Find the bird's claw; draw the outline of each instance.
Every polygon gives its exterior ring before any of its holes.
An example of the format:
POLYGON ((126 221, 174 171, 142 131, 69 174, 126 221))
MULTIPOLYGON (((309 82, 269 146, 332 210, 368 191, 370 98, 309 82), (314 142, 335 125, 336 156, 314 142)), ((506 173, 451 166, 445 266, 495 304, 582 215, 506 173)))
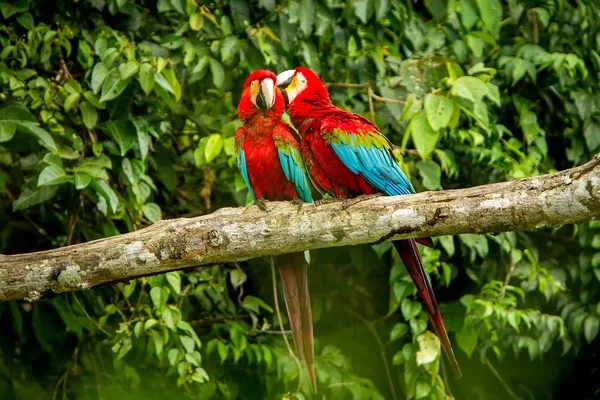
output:
POLYGON ((376 194, 364 195, 360 195, 354 198, 349 199, 345 199, 342 203, 341 210, 345 210, 350 207, 363 201, 379 197, 384 195, 381 193, 374 193, 376 194))
POLYGON ((261 210, 264 212, 268 212, 268 210, 266 204, 266 200, 262 199, 258 199, 254 201, 254 205, 255 205, 261 210))
POLYGON ((304 201, 301 199, 295 199, 290 203, 297 206, 297 212, 299 213, 301 211, 304 204, 304 201))

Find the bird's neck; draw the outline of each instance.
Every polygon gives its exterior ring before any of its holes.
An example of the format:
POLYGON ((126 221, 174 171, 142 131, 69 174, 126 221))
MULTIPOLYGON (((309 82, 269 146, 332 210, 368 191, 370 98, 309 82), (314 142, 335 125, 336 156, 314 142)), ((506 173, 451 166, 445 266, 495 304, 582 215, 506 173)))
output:
POLYGON ((315 120, 319 119, 340 109, 333 105, 329 99, 314 99, 306 98, 304 99, 297 99, 290 104, 287 111, 290 116, 292 122, 296 128, 302 131, 306 126, 310 124, 315 120))
POLYGON ((261 126, 268 127, 272 127, 276 125, 281 119, 283 113, 275 110, 267 111, 260 111, 246 114, 241 116, 242 121, 243 123, 259 127, 261 126))

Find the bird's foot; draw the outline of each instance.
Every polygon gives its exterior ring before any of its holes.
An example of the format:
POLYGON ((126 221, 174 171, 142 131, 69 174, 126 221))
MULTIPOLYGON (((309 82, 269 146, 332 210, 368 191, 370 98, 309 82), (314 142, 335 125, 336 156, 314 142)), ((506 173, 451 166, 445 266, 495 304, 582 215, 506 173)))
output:
POLYGON ((267 201, 263 199, 258 199, 254 201, 254 205, 255 205, 261 210, 264 212, 268 212, 267 205, 266 206, 267 201))
POLYGON ((345 199, 342 203, 342 210, 345 210, 350 207, 363 201, 379 197, 384 195, 381 193, 374 193, 376 194, 364 195, 360 195, 354 198, 349 199, 345 199))
POLYGON ((290 203, 297 206, 297 212, 299 213, 302 209, 303 206, 305 202, 301 199, 295 199, 290 203))

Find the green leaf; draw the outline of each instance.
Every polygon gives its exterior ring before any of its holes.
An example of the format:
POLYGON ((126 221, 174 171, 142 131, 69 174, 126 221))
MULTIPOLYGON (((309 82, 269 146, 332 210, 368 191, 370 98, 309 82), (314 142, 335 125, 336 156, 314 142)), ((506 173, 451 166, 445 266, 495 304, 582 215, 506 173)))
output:
POLYGON ((147 203, 142 206, 142 211, 144 215, 150 222, 154 223, 160 221, 162 218, 162 212, 159 206, 155 203, 147 203))
POLYGON ((495 35, 499 32, 500 26, 503 16, 503 9, 500 0, 476 0, 477 6, 479 10, 484 27, 489 34, 495 35))
POLYGON ((403 315, 405 320, 408 321, 415 317, 421 311, 422 307, 420 303, 418 302, 412 301, 407 298, 402 299, 401 307, 401 311, 403 315))
POLYGON ((84 100, 79 107, 82 115, 82 119, 84 124, 86 128, 91 129, 95 127, 98 121, 98 113, 94 106, 88 102, 84 100))
POLYGON ((91 181, 91 176, 85 173, 79 172, 75 172, 75 185, 77 190, 82 190, 88 186, 91 181))
POLYGON ((8 141, 12 139, 16 131, 16 127, 15 123, 8 121, 4 121, 0 120, 0 143, 8 141))
POLYGON ((406 360, 402 351, 399 351, 394 354, 392 362, 393 362, 393 365, 397 365, 396 366, 404 364, 406 361, 406 360))
POLYGON ((169 292, 168 288, 160 286, 154 286, 150 291, 150 295, 152 303, 156 310, 162 310, 165 306, 169 296, 169 292))
POLYGON ((94 108, 99 109, 105 109, 106 107, 105 103, 100 103, 98 96, 97 96, 91 91, 84 91, 83 96, 94 108))
POLYGON ((103 62, 98 62, 95 66, 92 72, 91 80, 91 84, 92 90, 94 94, 98 94, 108 74, 108 70, 103 62))
POLYGON ((130 184, 136 184, 138 180, 135 178, 132 167, 131 162, 128 158, 124 158, 121 164, 123 172, 125 175, 130 184))
POLYGON ((389 1, 387 0, 375 0, 375 7, 376 19, 379 20, 383 18, 386 14, 388 10, 389 6, 389 1))
POLYGON ((583 329, 585 338, 588 343, 590 343, 595 339, 598 334, 600 326, 600 320, 594 315, 588 315, 585 320, 583 329))
POLYGON ((477 346, 478 340, 478 336, 476 331, 468 326, 464 325, 459 333, 457 333, 456 338, 459 347, 470 357, 477 346))
POLYGON ((600 148, 600 125, 594 122, 590 122, 585 125, 583 134, 585 139, 586 145, 591 152, 595 151, 600 148))
POLYGON ((433 129, 430 125, 425 114, 423 112, 419 112, 412 118, 407 130, 409 130, 411 134, 413 142, 417 151, 421 156, 424 159, 434 150, 439 136, 439 132, 433 129))
POLYGON ((257 297, 251 295, 247 295, 244 299, 242 306, 247 309, 255 313, 259 313, 259 309, 261 308, 269 312, 273 312, 272 308, 261 299, 257 297))
POLYGON ((180 84, 176 76, 174 71, 171 69, 163 69, 162 74, 166 80, 169 84, 171 91, 174 95, 176 101, 179 101, 182 93, 180 84))
POLYGON ((221 49, 221 58, 222 62, 225 62, 235 55, 238 48, 239 39, 235 36, 231 35, 226 37, 222 40, 221 49))
POLYGON ((455 251, 454 237, 452 236, 439 236, 438 238, 440 242, 440 243, 450 258, 454 255, 455 251))
POLYGON ((64 103, 64 109, 67 113, 68 112, 77 104, 82 94, 78 93, 71 93, 66 99, 64 103))
POLYGON ((300 7, 300 14, 299 16, 300 28, 306 37, 311 33, 314 24, 315 18, 315 9, 314 5, 313 0, 302 0, 300 7))
POLYGON ((143 91, 147 96, 151 92, 154 86, 155 80, 155 68, 151 64, 147 63, 143 63, 140 68, 140 72, 138 78, 143 91))
POLYGON ((408 333, 409 329, 407 325, 404 323, 396 323, 393 328, 390 335, 390 341, 394 341, 404 336, 408 333))
POLYGON ((235 26, 240 29, 245 29, 245 22, 250 20, 250 16, 249 5, 246 0, 230 0, 229 3, 231 11, 231 16, 233 19, 235 26))
POLYGON ((425 112, 430 126, 436 131, 446 127, 449 123, 454 109, 454 103, 452 100, 440 95, 430 93, 425 97, 424 104, 425 112))
POLYGON ((235 137, 227 137, 224 142, 224 148, 223 146, 224 151, 227 156, 233 156, 235 153, 235 137))
POLYGON ((119 146, 121 152, 121 156, 125 155, 135 142, 137 138, 137 131, 135 127, 131 121, 127 120, 126 121, 120 120, 122 121, 108 121, 104 128, 111 137, 116 141, 119 146))
POLYGON ((101 95, 100 102, 105 102, 114 99, 120 95, 124 91, 130 81, 122 79, 121 80, 119 72, 117 68, 113 68, 108 74, 102 86, 102 91, 101 95))
POLYGON ((371 0, 355 0, 351 3, 353 4, 355 14, 360 20, 364 24, 366 24, 372 12, 372 5, 371 0))
POLYGON ((118 68, 119 73, 122 80, 126 80, 134 76, 139 70, 139 64, 136 60, 132 60, 125 63, 121 64, 118 68))
POLYGON ((438 359, 441 354, 441 345, 439 340, 436 335, 431 332, 427 331, 417 338, 419 349, 416 354, 416 361, 418 366, 427 365, 438 359))
POLYGON ((10 120, 25 121, 37 123, 37 119, 35 117, 28 108, 23 106, 19 104, 12 104, 0 108, 0 120, 10 120))
POLYGON ((177 365, 178 362, 182 359, 184 355, 182 351, 179 349, 173 348, 169 350, 167 357, 170 365, 173 366, 177 365))
POLYGON ((199 31, 203 27, 204 23, 204 17, 199 13, 193 13, 189 18, 189 24, 191 29, 195 31, 199 31))
POLYGON ((17 16, 17 22, 24 28, 28 30, 30 30, 34 28, 34 20, 32 15, 28 12, 23 12, 17 16))
POLYGON ((193 352, 195 348, 195 344, 194 340, 190 337, 186 335, 180 335, 180 340, 186 352, 189 353, 193 352))
POLYGON ((484 235, 470 234, 460 234, 459 237, 461 241, 468 247, 474 250, 478 253, 481 258, 485 258, 489 252, 489 247, 487 239, 484 235))
POLYGON ((35 137, 41 141, 42 145, 52 151, 59 151, 52 137, 48 132, 41 128, 35 123, 27 121, 13 121, 19 131, 22 131, 31 135, 35 137))
POLYGON ((437 163, 432 160, 426 160, 424 161, 419 161, 416 165, 423 180, 422 182, 424 187, 428 190, 441 190, 441 168, 437 163))
POLYGON ((213 58, 209 58, 209 65, 212 77, 213 83, 218 89, 222 89, 225 81, 225 72, 222 66, 219 61, 213 58))
POLYGON ((65 171, 60 167, 56 165, 52 164, 44 168, 40 174, 37 183, 38 187, 49 185, 55 185, 64 183, 69 181, 70 177, 66 175, 65 171))
POLYGON ((427 398, 431 392, 432 388, 432 387, 429 382, 422 381, 418 381, 416 384, 415 399, 420 399, 427 398))
POLYGON ((481 102, 484 96, 487 96, 493 99, 493 97, 485 83, 476 77, 468 76, 462 76, 455 81, 452 87, 452 94, 474 103, 481 102))
POLYGON ((164 346, 164 339, 162 335, 159 331, 155 330, 151 330, 151 336, 153 340, 155 347, 155 352, 157 356, 161 356, 164 346))
POLYGON ((174 271, 165 274, 166 278, 167 281, 173 290, 174 294, 175 293, 178 297, 181 292, 181 276, 178 272, 174 271))
POLYGON ((121 345, 119 351, 117 355, 117 359, 122 359, 132 348, 132 343, 130 338, 125 338, 121 343, 121 345))
POLYGON ((144 324, 144 330, 150 330, 153 326, 157 325, 158 321, 156 319, 152 318, 151 318, 147 320, 146 321, 144 324))
POLYGON ((476 24, 479 19, 477 10, 477 6, 474 0, 459 0, 460 6, 461 21, 464 26, 469 30, 476 24))
POLYGON ((176 315, 175 317, 175 312, 169 308, 166 308, 161 314, 161 318, 164 322, 168 329, 172 331, 176 331, 177 329, 175 321, 176 315))
POLYGON ((13 211, 23 210, 27 208, 49 200, 57 193, 57 186, 45 186, 35 190, 25 189, 20 195, 13 203, 13 211))
POLYGON ((234 269, 230 271, 230 281, 234 289, 238 289, 247 279, 247 275, 241 270, 237 269, 234 269))
POLYGON ((205 159, 207 163, 210 162, 217 157, 220 153, 223 147, 223 137, 219 134, 211 134, 208 138, 204 152, 205 159))
POLYGON ((28 6, 23 7, 12 3, 17 3, 14 1, 10 1, 12 2, 0 2, 0 10, 4 19, 8 19, 9 18, 18 12, 27 10, 28 6))
POLYGON ((96 179, 91 182, 91 187, 105 199, 108 203, 113 213, 116 213, 119 203, 118 197, 114 191, 110 186, 106 180, 96 179))

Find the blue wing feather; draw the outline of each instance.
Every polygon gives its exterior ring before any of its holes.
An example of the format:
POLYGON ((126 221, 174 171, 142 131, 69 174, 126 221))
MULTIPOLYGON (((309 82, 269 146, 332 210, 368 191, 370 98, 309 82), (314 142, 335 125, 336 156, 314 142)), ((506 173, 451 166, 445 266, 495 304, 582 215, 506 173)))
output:
POLYGON ((278 153, 281 164, 286 177, 289 181, 293 183, 301 199, 306 202, 311 202, 313 201, 307 174, 306 170, 299 151, 289 143, 286 143, 285 140, 275 140, 277 147, 278 153))
POLYGON ((238 150, 237 154, 237 158, 238 164, 242 177, 245 182, 251 196, 255 201, 257 200, 255 196, 249 176, 246 162, 245 153, 243 148, 238 150))
POLYGON ((359 174, 365 178, 368 182, 379 190, 388 195, 403 195, 415 193, 415 189, 404 172, 396 162, 391 154, 389 145, 385 144, 380 140, 376 140, 370 135, 352 134, 337 130, 333 132, 328 132, 327 137, 331 138, 333 136, 335 140, 328 140, 336 154, 345 165, 349 169, 354 173, 359 174))

